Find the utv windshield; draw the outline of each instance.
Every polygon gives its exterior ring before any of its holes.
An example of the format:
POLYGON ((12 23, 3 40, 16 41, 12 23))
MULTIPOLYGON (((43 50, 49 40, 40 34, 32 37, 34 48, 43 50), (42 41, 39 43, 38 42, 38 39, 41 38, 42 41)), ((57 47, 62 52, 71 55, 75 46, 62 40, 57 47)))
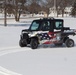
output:
POLYGON ((38 30, 39 26, 39 22, 37 21, 33 21, 30 27, 30 30, 33 31, 38 30))

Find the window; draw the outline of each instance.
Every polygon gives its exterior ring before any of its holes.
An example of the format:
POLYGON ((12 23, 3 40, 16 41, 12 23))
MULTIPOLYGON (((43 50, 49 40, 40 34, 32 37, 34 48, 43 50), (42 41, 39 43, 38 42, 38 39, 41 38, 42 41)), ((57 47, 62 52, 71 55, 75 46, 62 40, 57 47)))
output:
POLYGON ((63 23, 60 21, 56 21, 55 24, 55 29, 61 29, 63 27, 63 23))
POLYGON ((30 30, 37 30, 39 27, 39 22, 35 21, 33 21, 32 26, 31 24, 30 30))
POLYGON ((50 22, 49 21, 45 21, 43 22, 42 22, 41 26, 41 30, 45 31, 49 31, 50 29, 50 22))

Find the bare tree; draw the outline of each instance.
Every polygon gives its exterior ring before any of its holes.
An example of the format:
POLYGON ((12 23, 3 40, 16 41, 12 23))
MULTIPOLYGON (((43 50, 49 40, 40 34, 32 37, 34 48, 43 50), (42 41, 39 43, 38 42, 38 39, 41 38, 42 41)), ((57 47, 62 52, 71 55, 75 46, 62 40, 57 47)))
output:
POLYGON ((71 14, 71 16, 76 17, 76 1, 75 1, 72 7, 71 14))
MULTIPOLYGON (((55 0, 56 4, 55 3, 56 6, 57 16, 61 13, 63 18, 64 14, 64 11, 67 6, 68 6, 68 7, 73 5, 74 1, 75 0, 70 1, 72 0, 55 0)), ((48 8, 53 7, 54 7, 54 0, 46 0, 47 2, 47 7, 50 7, 48 8)))
POLYGON ((6 21, 7 17, 6 19, 7 14, 6 10, 7 10, 6 4, 6 0, 4 2, 4 26, 7 26, 7 19, 6 21))
MULTIPOLYGON (((16 22, 17 21, 19 21, 20 17, 22 13, 22 12, 27 11, 30 13, 37 13, 41 11, 45 11, 48 15, 49 13, 49 8, 54 6, 54 0, 15 0, 14 4, 12 3, 11 5, 10 1, 12 0, 9 0, 8 4, 3 4, 5 5, 4 8, 1 8, 1 4, 0 7, 1 10, 4 9, 5 13, 4 12, 5 16, 6 19, 6 14, 9 13, 10 14, 14 14, 16 22), (27 4, 26 5, 26 3, 27 3, 27 4)), ((56 5, 57 17, 61 12, 63 18, 65 12, 64 11, 67 6, 73 6, 73 4, 75 0, 70 1, 72 0, 56 0, 56 5)), ((0 0, 0 2, 2 1, 6 1, 4 0, 0 0)))
POLYGON ((28 5, 28 10, 32 15, 32 17, 34 13, 37 14, 40 10, 41 12, 41 7, 39 3, 39 0, 31 0, 31 2, 29 6, 28 5))
POLYGON ((19 21, 20 17, 21 14, 25 7, 25 5, 24 5, 26 1, 27 0, 15 0, 15 5, 13 9, 14 14, 16 22, 17 21, 19 21))
POLYGON ((20 17, 22 13, 25 9, 25 6, 26 0, 15 0, 15 1, 14 5, 13 2, 11 5, 10 2, 6 5, 5 4, 5 8, 8 8, 6 10, 8 14, 14 14, 15 18, 15 21, 19 21, 20 17))

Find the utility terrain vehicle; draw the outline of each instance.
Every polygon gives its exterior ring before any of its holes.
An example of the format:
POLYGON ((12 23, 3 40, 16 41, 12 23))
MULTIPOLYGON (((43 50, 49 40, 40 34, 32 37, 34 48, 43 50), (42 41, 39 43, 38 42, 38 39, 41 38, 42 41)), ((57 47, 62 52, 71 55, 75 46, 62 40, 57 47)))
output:
POLYGON ((67 47, 73 47, 74 45, 74 41, 68 37, 70 36, 68 35, 76 35, 76 30, 75 29, 71 29, 68 27, 64 27, 64 23, 63 19, 59 19, 49 18, 45 18, 41 19, 33 20, 33 21, 30 26, 29 29, 26 29, 22 30, 19 43, 20 47, 26 47, 29 43, 32 49, 36 49, 37 48, 39 44, 55 44, 56 46, 60 46, 64 43, 66 46, 67 47))

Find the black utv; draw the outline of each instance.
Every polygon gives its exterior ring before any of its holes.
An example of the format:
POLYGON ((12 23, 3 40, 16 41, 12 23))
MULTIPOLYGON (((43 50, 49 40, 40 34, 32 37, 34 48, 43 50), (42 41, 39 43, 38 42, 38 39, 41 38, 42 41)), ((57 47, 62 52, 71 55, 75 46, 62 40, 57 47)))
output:
POLYGON ((29 43, 32 49, 36 49, 37 48, 39 44, 49 44, 62 45, 63 43, 68 47, 73 47, 74 45, 74 41, 68 37, 70 36, 68 35, 76 35, 76 30, 75 29, 71 29, 68 27, 64 27, 63 23, 64 25, 64 23, 63 19, 59 19, 49 18, 44 18, 42 19, 38 19, 33 21, 30 26, 29 29, 26 29, 22 30, 19 43, 20 47, 26 47, 29 43))

